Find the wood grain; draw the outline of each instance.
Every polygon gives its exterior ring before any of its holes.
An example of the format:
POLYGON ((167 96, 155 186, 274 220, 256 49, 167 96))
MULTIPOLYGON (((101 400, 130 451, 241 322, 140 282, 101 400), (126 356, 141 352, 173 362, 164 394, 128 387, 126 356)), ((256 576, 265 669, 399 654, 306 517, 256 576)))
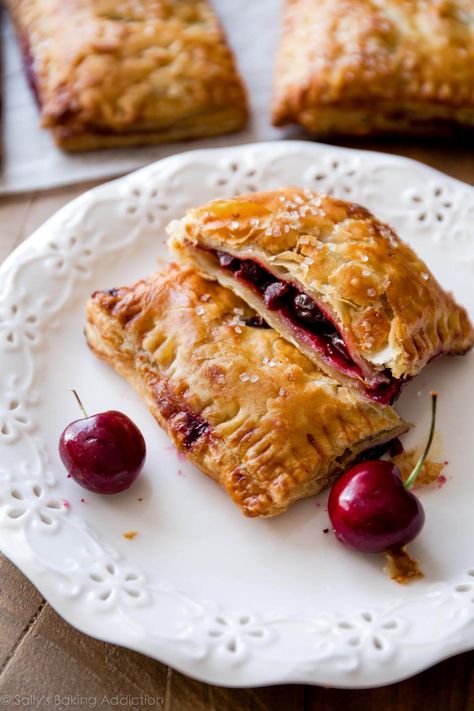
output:
POLYGON ((18 570, 4 557, 0 555, 0 677, 13 655, 18 644, 40 611, 44 601, 40 594, 18 570))
POLYGON ((337 144, 355 148, 375 150, 387 153, 402 155, 406 157, 424 162, 432 167, 467 183, 474 184, 474 150, 472 144, 472 138, 462 137, 456 142, 440 138, 434 148, 432 140, 420 143, 420 140, 414 141, 407 140, 402 143, 393 144, 387 139, 382 139, 369 145, 362 140, 353 140, 337 144))
MULTIPOLYGON (((43 709, 100 708, 161 709, 168 711, 393 711, 474 711, 474 653, 465 654, 446 661, 404 682, 377 689, 352 691, 292 685, 232 690, 200 683, 140 654, 89 638, 62 621, 31 584, 7 559, 0 555, 0 709, 24 706, 43 709), (9 704, 1 701, 6 696, 10 697, 9 704)), ((90 185, 82 185, 5 199, 0 201, 0 261, 51 214, 90 185)), ((474 184, 474 149, 461 145, 423 145, 408 143, 394 145, 383 142, 370 145, 353 142, 349 145, 403 154, 423 161, 458 178, 474 184)))

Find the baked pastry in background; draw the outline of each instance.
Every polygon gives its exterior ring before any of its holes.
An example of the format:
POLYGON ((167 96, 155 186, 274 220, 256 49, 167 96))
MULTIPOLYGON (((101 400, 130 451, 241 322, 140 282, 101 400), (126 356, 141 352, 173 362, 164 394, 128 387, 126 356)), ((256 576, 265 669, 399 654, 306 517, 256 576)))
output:
POLYGON ((180 450, 206 474, 220 483, 245 515, 269 517, 282 513, 294 501, 317 493, 367 450, 389 442, 409 428, 391 407, 374 404, 324 374, 292 345, 261 321, 254 311, 229 290, 199 276, 194 269, 171 265, 162 272, 128 287, 96 292, 88 302, 86 336, 92 350, 125 377, 141 395, 154 416, 180 450))
POLYGON ((348 385, 357 386, 369 397, 380 402, 392 402, 406 380, 418 374, 429 361, 444 353, 463 353, 473 345, 474 333, 465 310, 441 287, 422 260, 387 226, 378 221, 364 207, 298 188, 283 189, 218 200, 188 211, 186 217, 169 225, 170 245, 176 259, 193 264, 203 273, 231 289, 253 307, 268 323, 331 376, 348 385))
POLYGON ((385 132, 396 133, 451 133, 455 123, 474 128, 474 0, 385 0, 379 3, 372 0, 284 0, 283 31, 276 64, 273 103, 273 121, 275 125, 297 123, 316 134, 345 134, 360 135, 385 132))
POLYGON ((232 55, 217 18, 207 0, 150 0, 143 2, 126 0, 7 0, 24 58, 25 69, 40 106, 42 127, 52 128, 56 143, 65 150, 75 151, 188 139, 230 132, 242 128, 247 116, 245 92, 232 55))

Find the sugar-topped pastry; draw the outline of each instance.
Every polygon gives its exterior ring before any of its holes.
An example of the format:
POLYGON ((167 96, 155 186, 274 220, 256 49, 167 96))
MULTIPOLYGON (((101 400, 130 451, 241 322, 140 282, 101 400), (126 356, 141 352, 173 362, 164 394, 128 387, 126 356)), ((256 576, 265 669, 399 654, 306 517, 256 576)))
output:
POLYGON ((230 132, 242 128, 247 116, 247 105, 244 89, 218 19, 207 0, 148 0, 144 2, 127 0, 5 0, 14 22, 28 78, 40 106, 42 126, 52 129, 55 142, 64 150, 75 151, 188 139, 230 132))
POLYGON ((379 402, 392 402, 405 381, 414 376, 432 359, 442 354, 463 354, 473 345, 474 333, 465 310, 439 284, 424 262, 386 225, 381 223, 364 207, 298 188, 288 188, 274 191, 218 200, 189 211, 184 218, 171 224, 169 228, 171 249, 179 260, 192 263, 205 274, 231 289, 248 303, 274 328, 328 374, 349 385, 357 385, 369 397, 379 402))
POLYGON ((474 129, 474 2, 468 0, 284 0, 283 31, 276 63, 273 102, 273 121, 276 126, 297 123, 316 134, 427 133, 452 133, 457 124, 474 129))
POLYGON ((296 500, 316 494, 368 450, 387 444, 409 428, 392 408, 371 403, 356 390, 345 387, 323 373, 296 348, 272 329, 240 298, 214 281, 206 280, 193 269, 171 265, 163 271, 128 287, 96 292, 88 302, 86 336, 92 350, 125 377, 141 395, 157 421, 167 432, 177 447, 199 468, 223 487, 245 515, 269 517, 282 513, 296 500))

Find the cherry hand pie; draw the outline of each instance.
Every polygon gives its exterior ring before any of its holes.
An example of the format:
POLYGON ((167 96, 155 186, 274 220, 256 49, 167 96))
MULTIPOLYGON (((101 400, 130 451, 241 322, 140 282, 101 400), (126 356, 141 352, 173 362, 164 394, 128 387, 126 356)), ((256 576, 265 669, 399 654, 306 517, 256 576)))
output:
POLYGON ((465 311, 438 283, 427 267, 391 228, 379 222, 363 207, 297 188, 219 200, 189 211, 185 217, 169 226, 171 248, 178 260, 191 262, 202 272, 231 289, 255 309, 266 322, 299 348, 306 356, 330 375, 347 384, 359 386, 368 397, 381 403, 393 402, 405 380, 416 375, 430 360, 444 353, 465 353, 473 344, 474 333, 465 311))
POLYGON ((285 0, 283 33, 276 64, 273 104, 273 121, 275 125, 298 123, 310 131, 320 134, 421 133, 452 133, 456 123, 474 129, 474 0, 285 0))
POLYGON ((163 272, 130 286, 95 293, 88 302, 86 336, 92 350, 125 377, 143 397, 157 421, 168 433, 178 448, 207 475, 218 481, 246 516, 272 516, 282 513, 294 501, 317 493, 353 462, 378 446, 387 444, 409 428, 391 407, 374 404, 324 374, 298 350, 266 325, 252 309, 229 290, 201 277, 194 269, 171 265, 163 272))
POLYGON ((24 58, 25 69, 40 106, 42 127, 52 128, 57 145, 68 151, 75 151, 188 139, 230 132, 241 128, 247 117, 246 96, 231 53, 217 19, 207 0, 147 0, 143 3, 131 0, 5 0, 13 19, 24 58))

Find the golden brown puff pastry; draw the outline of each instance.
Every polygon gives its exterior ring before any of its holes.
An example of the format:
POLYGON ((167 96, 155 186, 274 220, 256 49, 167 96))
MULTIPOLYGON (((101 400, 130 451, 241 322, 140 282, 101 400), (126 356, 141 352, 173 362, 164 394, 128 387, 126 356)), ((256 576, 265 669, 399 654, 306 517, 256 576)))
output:
POLYGON ((379 222, 363 207, 299 188, 288 188, 270 192, 218 200, 188 212, 182 220, 173 222, 168 228, 172 250, 179 261, 190 261, 204 273, 231 289, 258 311, 268 323, 301 349, 304 354, 329 374, 345 383, 362 387, 368 396, 381 402, 392 402, 405 380, 417 374, 431 359, 443 353, 463 353, 473 345, 474 333, 465 311, 440 286, 427 267, 391 228, 379 222))
POLYGON ((273 102, 273 121, 276 126, 296 122, 313 132, 321 134, 340 133, 358 135, 381 132, 451 132, 455 123, 474 128, 474 0, 286 0, 284 8, 284 27, 276 65, 273 102))
POLYGON ((55 140, 62 149, 74 151, 187 139, 229 132, 241 128, 248 116, 245 93, 232 56, 218 21, 207 0, 148 0, 144 3, 133 0, 7 0, 23 52, 26 70, 41 109, 42 126, 52 128, 55 140))
POLYGON ((128 287, 95 293, 88 303, 86 335, 90 347, 130 382, 142 396, 154 416, 180 450, 207 475, 218 481, 247 516, 272 516, 282 513, 294 501, 317 493, 362 452, 393 439, 408 428, 391 407, 376 405, 326 376, 293 346, 260 321, 256 313, 230 291, 198 275, 195 270, 171 265, 163 272, 128 287))

